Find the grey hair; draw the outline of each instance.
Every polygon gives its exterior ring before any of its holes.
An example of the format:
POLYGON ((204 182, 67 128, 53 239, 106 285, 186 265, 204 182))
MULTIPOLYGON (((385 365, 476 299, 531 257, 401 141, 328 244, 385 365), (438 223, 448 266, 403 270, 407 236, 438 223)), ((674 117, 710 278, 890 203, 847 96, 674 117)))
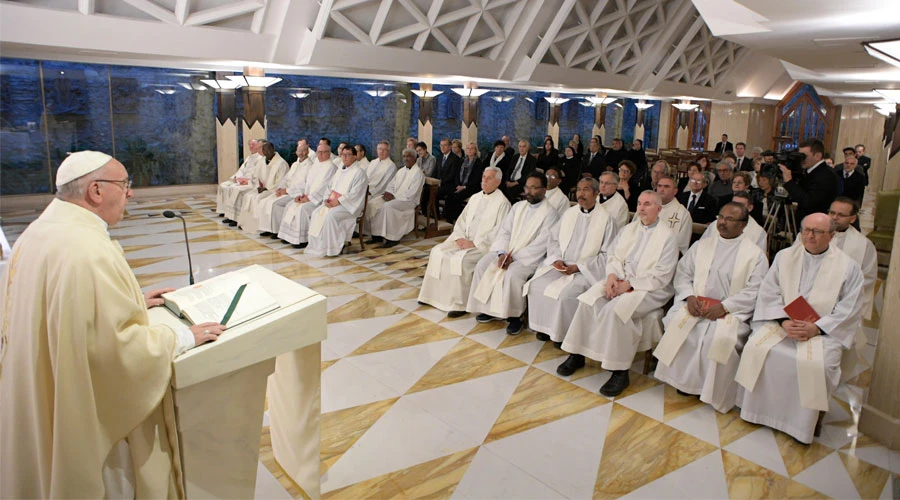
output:
POLYGON ((640 193, 641 196, 646 194, 652 196, 655 202, 658 206, 662 206, 662 200, 660 194, 655 191, 651 190, 646 190, 640 193))
POLYGON ((57 197, 65 201, 76 200, 84 197, 87 187, 93 182, 103 176, 103 168, 101 168, 72 180, 65 184, 57 188, 57 197))
POLYGON ((758 146, 754 147, 751 150, 752 153, 760 153, 760 155, 763 151, 763 148, 758 146))
POLYGON ((489 166, 485 168, 485 171, 491 171, 495 172, 495 176, 498 180, 502 180, 503 173, 501 169, 499 167, 493 166, 489 166))
POLYGON ((613 181, 617 183, 619 182, 619 178, 617 173, 613 172, 609 171, 611 172, 603 172, 600 176, 600 177, 607 176, 611 176, 615 180, 613 181))
POLYGON ((579 180, 578 183, 579 184, 583 182, 589 182, 591 185, 592 190, 595 192, 599 192, 600 186, 599 182, 596 178, 590 177, 586 177, 579 180))
POLYGON ((417 157, 418 156, 416 151, 414 149, 410 148, 404 148, 401 154, 401 156, 405 156, 408 153, 415 157, 417 157))

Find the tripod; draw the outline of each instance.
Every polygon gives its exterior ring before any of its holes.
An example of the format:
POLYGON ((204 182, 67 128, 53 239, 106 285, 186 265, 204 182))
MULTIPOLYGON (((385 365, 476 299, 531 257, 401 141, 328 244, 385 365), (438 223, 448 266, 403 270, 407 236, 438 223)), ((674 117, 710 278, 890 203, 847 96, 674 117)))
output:
POLYGON ((797 225, 795 219, 795 209, 792 203, 788 202, 786 197, 776 196, 766 212, 766 219, 763 228, 768 236, 768 252, 770 257, 782 249, 792 245, 797 235, 797 225), (779 222, 783 216, 785 223, 783 228, 779 228, 779 222))

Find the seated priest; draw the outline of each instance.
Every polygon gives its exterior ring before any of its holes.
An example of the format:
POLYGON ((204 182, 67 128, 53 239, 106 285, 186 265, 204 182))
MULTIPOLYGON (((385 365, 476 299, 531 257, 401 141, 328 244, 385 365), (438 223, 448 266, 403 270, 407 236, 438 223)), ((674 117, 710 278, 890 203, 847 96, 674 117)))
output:
MULTIPOLYGON (((757 245, 763 252, 767 252, 767 234, 763 228, 757 223, 755 219, 751 216, 742 234, 742 238, 749 239, 757 245)), ((732 201, 740 204, 746 208, 751 214, 754 207, 752 195, 747 191, 738 191, 732 196, 732 201)), ((700 239, 715 238, 719 233, 716 224, 709 224, 700 239)))
POLYGON ((550 229, 558 217, 557 212, 544 200, 547 184, 546 176, 541 173, 533 173, 524 180, 526 199, 515 204, 504 219, 489 252, 477 263, 466 309, 470 313, 478 313, 476 319, 480 324, 503 318, 508 321, 507 333, 513 335, 520 333, 522 326, 521 318, 526 304, 522 291, 525 283, 533 273, 545 255, 550 229))
MULTIPOLYGON (((331 178, 328 188, 328 194, 321 206, 312 213, 309 225, 309 242, 305 253, 312 256, 322 257, 339 255, 352 236, 357 218, 362 215, 367 193, 368 180, 365 173, 356 163, 356 152, 354 146, 348 146, 341 152, 342 166, 331 178)), ((373 160, 370 164, 378 160, 373 160)))
POLYGON ((619 183, 619 176, 614 172, 603 172, 599 178, 599 187, 600 191, 596 199, 612 217, 616 224, 617 228, 622 228, 628 223, 629 213, 627 202, 625 199, 617 190, 619 183))
POLYGON ((828 411, 830 398, 840 381, 842 351, 851 347, 861 318, 864 299, 863 276, 858 263, 839 249, 829 245, 835 234, 835 223, 821 212, 804 217, 801 224, 802 245, 794 245, 778 253, 760 288, 750 336, 743 350, 736 380, 744 389, 738 403, 744 420, 780 430, 802 443, 811 444, 820 411, 828 411))
POLYGON ((259 202, 273 196, 276 187, 289 170, 289 166, 276 150, 273 142, 266 142, 261 149, 266 161, 260 173, 257 194, 249 194, 244 196, 241 211, 237 215, 238 226, 249 232, 256 233, 259 202))
POLYGON ((453 227, 453 232, 444 242, 432 248, 418 301, 448 312, 449 317, 454 318, 464 315, 476 264, 491 248, 498 229, 510 209, 510 204, 499 188, 502 181, 503 173, 499 167, 487 167, 481 174, 481 191, 472 195, 453 227))
POLYGON ((309 147, 306 139, 299 139, 297 143, 296 153, 297 159, 292 165, 288 172, 275 187, 273 195, 263 200, 258 204, 257 217, 257 230, 264 236, 270 236, 277 239, 277 232, 287 206, 293 199, 296 193, 301 193, 305 190, 306 180, 310 168, 314 161, 309 155, 309 147))
POLYGON ((107 232, 122 220, 129 197, 133 197, 128 173, 122 164, 103 152, 83 151, 70 154, 56 172, 57 194, 44 211, 17 239, 0 285, 5 304, 0 310, 0 371, 0 437, 0 498, 183 498, 178 450, 172 447, 175 429, 171 383, 173 358, 196 345, 216 340, 226 327, 215 322, 174 328, 149 323, 148 308, 161 305, 167 289, 143 292, 118 243, 107 232))
POLYGON ((618 396, 630 383, 628 372, 642 337, 641 318, 652 311, 659 309, 672 298, 674 291, 672 280, 678 260, 678 246, 675 235, 665 222, 658 218, 663 205, 660 195, 653 191, 645 191, 639 197, 635 220, 619 231, 610 251, 606 266, 607 279, 593 285, 589 290, 578 297, 579 304, 562 346, 563 350, 572 354, 557 368, 558 375, 569 376, 585 365, 585 356, 601 363, 603 368, 612 372, 612 377, 600 388, 600 393, 608 397, 618 396))
POLYGON ((537 333, 537 339, 541 341, 551 340, 559 347, 562 343, 579 303, 577 298, 593 285, 606 279, 605 268, 609 250, 617 232, 617 223, 602 205, 598 204, 599 181, 592 177, 581 178, 576 187, 577 205, 568 209, 550 231, 546 258, 531 280, 524 285, 523 293, 528 298, 529 328, 537 333))
POLYGON ((571 207, 568 196, 560 190, 559 185, 562 179, 558 168, 551 167, 544 172, 548 181, 548 186, 545 198, 552 208, 557 211, 559 218, 571 207))
POLYGON ((674 280, 675 301, 663 321, 666 330, 653 354, 660 360, 655 373, 656 378, 687 394, 699 395, 701 400, 723 414, 729 412, 735 404, 737 388, 734 378, 740 360, 739 353, 750 333, 749 321, 753 314, 760 284, 769 268, 766 255, 751 239, 740 238, 750 216, 745 206, 731 201, 721 208, 716 222, 710 225, 717 228, 717 236, 702 240, 692 246, 678 264, 674 280))
POLYGON ((237 225, 235 213, 239 211, 244 193, 254 191, 259 181, 258 173, 265 163, 265 158, 260 152, 262 145, 267 141, 255 139, 251 139, 248 144, 250 154, 236 173, 228 180, 219 185, 217 193, 217 212, 226 218, 222 222, 233 226, 237 225))
POLYGON ((365 172, 368 180, 368 191, 370 195, 370 199, 382 196, 390 183, 392 179, 397 172, 397 167, 390 157, 391 150, 389 141, 382 141, 377 144, 376 151, 377 157, 369 162, 367 167, 358 166, 365 172))
POLYGON ((403 165, 392 179, 383 195, 376 197, 370 197, 366 208, 365 221, 372 238, 368 243, 384 242, 383 248, 389 248, 397 245, 400 239, 406 234, 413 230, 415 224, 416 208, 419 202, 425 179, 424 173, 416 163, 416 154, 414 149, 405 149, 402 153, 403 165))
POLYGON ((308 233, 313 212, 318 209, 330 194, 330 183, 337 169, 330 157, 331 153, 329 146, 320 143, 317 149, 316 161, 310 165, 305 178, 288 191, 292 201, 287 203, 277 229, 277 237, 287 244, 291 244, 298 248, 303 248, 308 244, 309 238, 308 233))
POLYGON ((658 217, 660 221, 668 226, 675 235, 678 244, 679 250, 682 255, 686 253, 690 244, 693 227, 691 216, 685 207, 675 198, 677 193, 677 184, 674 178, 668 174, 661 174, 658 178, 655 190, 660 195, 662 203, 662 209, 658 217))

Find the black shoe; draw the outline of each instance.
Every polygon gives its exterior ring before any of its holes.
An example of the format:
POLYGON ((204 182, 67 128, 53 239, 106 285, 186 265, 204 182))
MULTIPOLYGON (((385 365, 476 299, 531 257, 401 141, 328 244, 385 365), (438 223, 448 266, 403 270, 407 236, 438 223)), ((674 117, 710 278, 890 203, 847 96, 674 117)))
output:
POLYGON ((228 225, 232 227, 236 227, 238 224, 238 222, 233 220, 228 222, 228 225))
POLYGON ((308 243, 306 242, 298 244, 292 244, 292 247, 296 249, 300 249, 305 248, 308 246, 308 243))
POLYGON ((221 221, 224 224, 229 224, 234 221, 231 220, 226 218, 225 218, 221 221))
POLYGON ((352 238, 359 238, 359 236, 358 232, 354 231, 352 235, 352 238))
POLYGON ((614 370, 611 377, 599 390, 600 394, 609 397, 614 397, 619 395, 629 386, 630 382, 628 370, 614 370))
POLYGON ((563 363, 558 366, 557 371, 558 374, 564 376, 570 376, 576 372, 579 369, 583 368, 585 364, 585 359, 583 355, 575 354, 570 354, 568 358, 563 363))
POLYGON ((273 233, 269 232, 263 232, 258 236, 263 237, 271 237, 273 233))
POLYGON ((681 389, 676 389, 676 391, 679 395, 684 396, 692 396, 692 394, 679 390, 681 389))
POLYGON ((498 320, 500 318, 497 318, 487 314, 481 313, 476 316, 476 321, 479 323, 486 323, 498 320))
POLYGON ((563 342, 553 342, 554 346, 559 349, 561 349, 562 343, 563 342))
POLYGON ((220 213, 219 215, 218 213, 218 217, 224 217, 224 213, 220 213))
POLYGON ((270 236, 271 240, 272 239, 278 240, 279 238, 278 234, 276 233, 272 233, 270 236))
POLYGON ((382 248, 391 248, 397 246, 399 243, 399 241, 388 240, 384 240, 384 245, 383 243, 382 248))
POLYGON ((291 243, 288 241, 284 239, 281 239, 281 242, 284 244, 290 245, 291 243))
POLYGON ((536 335, 537 340, 545 342, 549 340, 550 340, 550 336, 544 333, 538 332, 536 335))
POLYGON ((457 318, 463 316, 468 313, 465 312, 467 311, 451 311, 447 313, 448 318, 457 318))
POLYGON ((520 317, 508 318, 508 325, 506 329, 506 333, 510 335, 517 335, 521 332, 523 325, 522 319, 520 317))
POLYGON ((373 236, 372 238, 366 241, 365 240, 365 244, 369 244, 369 245, 377 243, 380 243, 384 241, 382 237, 377 236, 373 236))

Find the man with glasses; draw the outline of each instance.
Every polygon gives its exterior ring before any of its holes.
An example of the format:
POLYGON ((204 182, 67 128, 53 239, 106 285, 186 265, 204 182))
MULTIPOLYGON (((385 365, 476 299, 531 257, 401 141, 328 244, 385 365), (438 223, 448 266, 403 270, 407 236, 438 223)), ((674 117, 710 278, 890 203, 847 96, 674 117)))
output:
POLYGON ((708 224, 716 219, 717 207, 717 202, 715 198, 706 192, 708 182, 705 175, 699 172, 692 175, 688 182, 688 191, 679 192, 676 197, 681 204, 685 206, 693 222, 704 224, 708 224))
POLYGON ((619 183, 619 178, 617 174, 613 172, 604 172, 599 179, 599 193, 597 196, 597 202, 601 204, 610 214, 616 224, 616 228, 623 228, 628 222, 629 213, 627 203, 623 196, 617 190, 619 183))
POLYGON ((716 178, 708 189, 708 193, 715 198, 718 204, 723 205, 729 201, 733 195, 732 183, 733 169, 727 162, 720 162, 715 165, 716 178))
POLYGON ((259 171, 265 163, 265 159, 261 152, 262 145, 267 141, 255 139, 251 139, 248 143, 250 154, 235 174, 228 180, 219 185, 217 196, 217 205, 216 212, 225 218, 222 222, 233 226, 237 225, 235 212, 240 208, 244 193, 253 191, 258 186, 259 176, 259 171))
POLYGON ((750 422, 768 426, 786 433, 801 443, 811 443, 820 412, 828 411, 830 399, 840 380, 842 351, 851 348, 862 314, 864 299, 863 276, 858 263, 839 249, 830 245, 835 233, 835 222, 823 213, 816 213, 803 218, 801 226, 802 244, 792 246, 778 253, 759 290, 755 311, 751 325, 753 332, 744 348, 735 381, 745 388, 740 406, 742 418, 750 422))
POLYGON ((853 199, 845 197, 838 197, 831 205, 828 215, 835 224, 835 235, 831 243, 856 261, 861 267, 864 279, 863 289, 865 298, 863 304, 863 317, 870 320, 873 308, 875 287, 877 276, 877 253, 873 243, 859 231, 852 226, 858 219, 859 202, 853 199))
POLYGON ((309 241, 305 253, 314 257, 336 256, 341 253, 345 244, 352 236, 356 220, 362 213, 367 194, 368 179, 365 172, 357 164, 355 147, 349 145, 341 151, 342 165, 331 178, 328 185, 328 194, 325 200, 311 215, 308 232, 309 241))
POLYGON ((709 225, 717 230, 717 237, 703 240, 692 246, 678 264, 674 280, 675 302, 664 319, 665 333, 653 354, 660 360, 654 376, 683 393, 695 395, 721 413, 726 413, 734 407, 737 390, 734 376, 739 364, 739 347, 743 346, 750 332, 749 320, 753 314, 759 287, 768 269, 768 261, 764 252, 750 240, 741 237, 750 217, 745 206, 732 202, 721 207, 716 223, 709 225))
MULTIPOLYGON (((756 244, 762 251, 767 252, 768 233, 751 216, 742 232, 742 238, 747 239, 756 244)), ((753 210, 753 202, 752 195, 747 191, 737 191, 733 196, 732 201, 741 205, 746 208, 751 214, 753 210)), ((710 224, 704 232, 700 239, 714 238, 718 234, 718 230, 715 224, 710 224)))
POLYGON ((148 323, 147 308, 163 304, 162 294, 172 289, 143 293, 118 243, 110 238, 108 230, 122 220, 128 200, 133 195, 125 166, 107 154, 91 151, 75 152, 63 161, 56 175, 57 196, 16 241, 0 289, 4 305, 0 310, 0 429, 3 445, 0 449, 0 498, 62 497, 169 497, 177 495, 173 457, 168 438, 176 429, 164 408, 172 404, 170 385, 173 357, 197 345, 217 339, 226 327, 211 322, 177 329, 148 323))
POLYGON ((545 197, 547 201, 560 217, 570 208, 569 198, 563 193, 559 186, 562 179, 558 169, 554 168, 550 168, 545 172, 547 179, 547 189, 545 197))

